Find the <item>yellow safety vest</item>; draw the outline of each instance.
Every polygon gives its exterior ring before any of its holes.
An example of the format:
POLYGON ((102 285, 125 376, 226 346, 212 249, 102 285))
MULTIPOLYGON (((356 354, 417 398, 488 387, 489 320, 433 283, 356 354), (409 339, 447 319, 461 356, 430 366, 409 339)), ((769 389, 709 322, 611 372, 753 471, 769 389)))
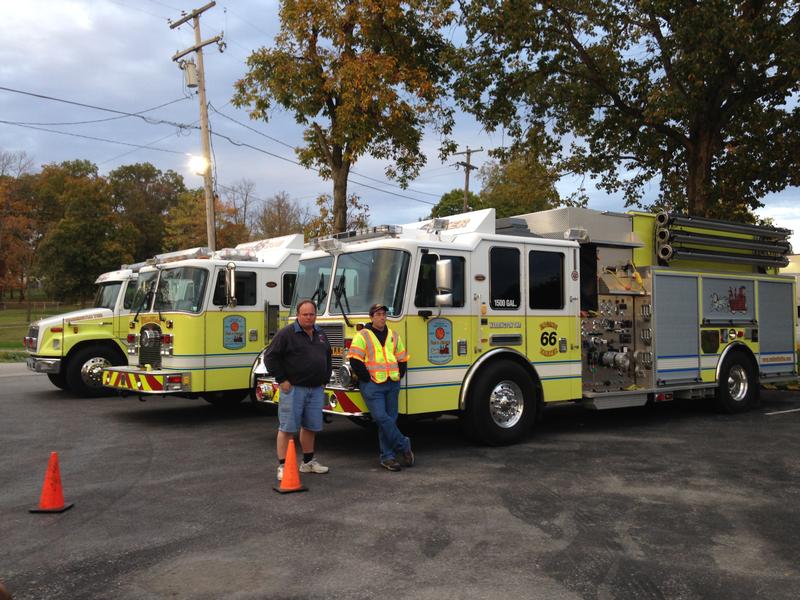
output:
POLYGON ((400 378, 398 362, 407 362, 409 357, 400 336, 387 327, 386 345, 382 346, 373 332, 366 328, 359 331, 354 338, 348 351, 347 358, 354 358, 363 362, 367 368, 372 381, 379 384, 383 383, 390 379, 397 382, 400 378))

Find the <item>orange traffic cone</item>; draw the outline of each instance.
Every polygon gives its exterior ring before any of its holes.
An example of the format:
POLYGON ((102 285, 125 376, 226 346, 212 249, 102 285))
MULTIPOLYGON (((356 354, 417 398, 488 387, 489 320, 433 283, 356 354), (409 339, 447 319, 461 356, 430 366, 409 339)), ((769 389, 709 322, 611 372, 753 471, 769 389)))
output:
POLYGON ((288 445, 286 457, 284 465, 283 477, 278 486, 272 488, 279 493, 306 492, 308 488, 301 485, 295 447, 294 440, 290 439, 288 445))
POLYGON ((71 508, 75 504, 71 503, 65 505, 64 500, 60 475, 58 456, 56 452, 51 452, 42 490, 38 508, 30 509, 29 512, 34 513, 61 513, 71 508))

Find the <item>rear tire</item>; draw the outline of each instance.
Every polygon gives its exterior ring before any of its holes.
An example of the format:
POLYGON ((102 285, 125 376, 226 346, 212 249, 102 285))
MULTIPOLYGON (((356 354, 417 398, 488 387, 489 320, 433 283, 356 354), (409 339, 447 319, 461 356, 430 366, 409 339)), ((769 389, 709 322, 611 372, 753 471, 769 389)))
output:
POLYGON ((500 361, 489 365, 482 370, 470 390, 465 414, 461 415, 465 432, 471 437, 488 445, 506 445, 518 441, 530 431, 535 418, 537 400, 535 387, 531 378, 522 366, 509 361, 500 361))
POLYGON ((69 386, 67 383, 65 374, 60 372, 56 374, 52 373, 48 373, 47 376, 51 383, 58 388, 65 391, 69 391, 69 386))
POLYGON ((70 357, 66 366, 65 380, 70 390, 80 396, 87 397, 97 397, 111 394, 111 391, 102 385, 102 370, 107 367, 122 365, 124 360, 119 353, 109 348, 101 346, 91 346, 77 350, 74 355, 70 357))
POLYGON ((741 413, 750 409, 757 403, 759 394, 759 386, 754 366, 751 360, 744 354, 740 352, 734 352, 725 358, 721 368, 716 397, 716 406, 719 411, 729 414, 741 413))

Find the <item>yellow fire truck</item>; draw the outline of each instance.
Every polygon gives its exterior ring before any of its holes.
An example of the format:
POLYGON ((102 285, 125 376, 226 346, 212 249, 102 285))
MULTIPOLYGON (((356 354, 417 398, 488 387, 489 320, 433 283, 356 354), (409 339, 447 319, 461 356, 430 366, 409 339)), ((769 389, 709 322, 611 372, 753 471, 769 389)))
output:
POLYGON ((134 312, 129 316, 126 336, 128 365, 106 368, 101 376, 103 384, 124 393, 136 394, 142 399, 155 395, 174 395, 203 398, 213 404, 232 404, 241 401, 252 389, 251 371, 254 360, 278 329, 281 311, 286 315, 291 300, 298 259, 304 248, 303 236, 298 234, 243 244, 235 248, 211 252, 205 247, 158 255, 140 270, 137 288, 133 303, 134 312))
POLYGON ((27 365, 33 372, 46 373, 51 382, 58 388, 71 391, 82 396, 96 396, 107 392, 101 382, 102 369, 107 366, 127 364, 126 345, 127 326, 137 279, 137 272, 141 264, 124 266, 119 270, 101 274, 95 282, 98 286, 92 307, 49 317, 31 323, 23 344, 28 354, 27 365))
MULTIPOLYGON (((576 401, 597 409, 633 406, 671 399, 716 396, 720 410, 737 413, 757 403, 760 382, 797 378, 793 330, 796 321, 794 279, 776 274, 787 262, 789 230, 665 214, 615 213, 568 207, 497 220, 493 208, 409 225, 380 227, 317 241, 314 250, 302 254, 293 299, 310 298, 318 304, 318 322, 334 347, 335 367, 326 395, 326 412, 364 419, 368 413, 344 355, 355 332, 367 320, 368 307, 378 301, 388 307, 388 325, 403 336, 411 357, 400 395, 401 415, 458 413, 468 434, 489 444, 511 443, 527 433, 543 405, 576 401)), ((277 402, 277 388, 259 359, 256 364, 256 395, 264 402, 277 402)))

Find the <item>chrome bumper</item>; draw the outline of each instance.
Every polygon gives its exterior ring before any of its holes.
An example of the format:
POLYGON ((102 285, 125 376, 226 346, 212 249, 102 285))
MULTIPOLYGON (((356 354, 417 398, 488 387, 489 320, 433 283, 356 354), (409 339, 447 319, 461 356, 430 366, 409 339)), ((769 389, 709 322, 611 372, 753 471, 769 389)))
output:
POLYGON ((61 359, 48 358, 28 357, 26 363, 28 368, 33 371, 39 373, 45 373, 56 374, 60 372, 61 366, 61 359))

